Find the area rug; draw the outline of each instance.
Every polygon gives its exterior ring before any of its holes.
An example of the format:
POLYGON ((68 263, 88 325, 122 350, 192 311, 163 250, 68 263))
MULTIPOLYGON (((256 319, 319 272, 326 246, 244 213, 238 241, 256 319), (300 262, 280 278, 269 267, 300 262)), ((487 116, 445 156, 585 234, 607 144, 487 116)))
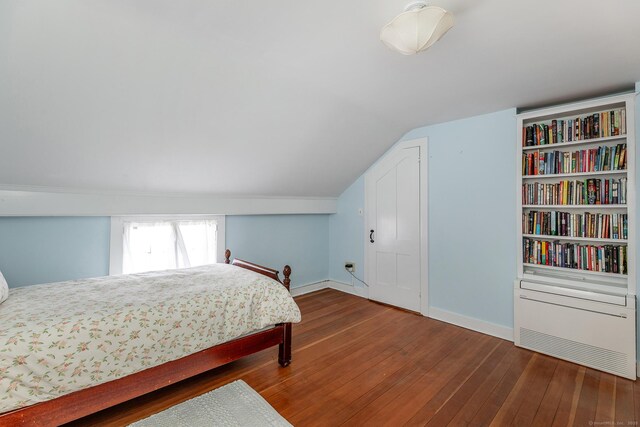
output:
POLYGON ((217 389, 182 403, 130 425, 134 427, 197 427, 201 426, 242 427, 262 426, 293 427, 272 408, 266 400, 242 380, 238 380, 217 389))

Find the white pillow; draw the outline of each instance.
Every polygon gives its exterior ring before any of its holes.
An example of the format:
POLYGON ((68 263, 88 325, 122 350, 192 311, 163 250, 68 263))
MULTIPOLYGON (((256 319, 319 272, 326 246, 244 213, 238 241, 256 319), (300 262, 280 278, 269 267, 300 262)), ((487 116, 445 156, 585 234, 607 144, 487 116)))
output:
POLYGON ((4 302, 8 297, 9 296, 9 292, 8 285, 4 277, 0 271, 0 303, 4 302))

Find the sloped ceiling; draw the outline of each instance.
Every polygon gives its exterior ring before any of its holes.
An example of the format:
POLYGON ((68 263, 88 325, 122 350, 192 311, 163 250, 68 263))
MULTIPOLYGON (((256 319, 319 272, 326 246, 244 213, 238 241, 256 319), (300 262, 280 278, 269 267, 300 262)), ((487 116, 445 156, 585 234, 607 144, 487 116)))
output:
POLYGON ((63 187, 96 190, 120 190, 284 196, 337 196, 395 141, 412 128, 507 108, 533 106, 627 89, 640 79, 640 4, 637 0, 601 1, 440 0, 435 3, 455 13, 456 26, 428 51, 409 58, 387 50, 378 40, 379 28, 404 8, 406 0, 301 1, 127 0, 5 0, 0 3, 0 184, 63 187))

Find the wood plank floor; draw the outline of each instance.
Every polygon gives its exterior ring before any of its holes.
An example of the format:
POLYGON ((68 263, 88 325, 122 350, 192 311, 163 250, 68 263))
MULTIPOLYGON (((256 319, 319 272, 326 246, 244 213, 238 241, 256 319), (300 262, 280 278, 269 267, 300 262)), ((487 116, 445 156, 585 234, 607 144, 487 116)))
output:
POLYGON ((512 343, 332 290, 324 290, 296 298, 303 315, 303 322, 293 326, 293 365, 284 369, 277 365, 277 348, 269 349, 218 369, 75 422, 73 426, 122 426, 238 379, 242 379, 259 392, 276 409, 295 426, 375 426, 379 425, 478 426, 625 426, 636 425, 640 417, 640 387, 638 383, 518 348, 512 343))

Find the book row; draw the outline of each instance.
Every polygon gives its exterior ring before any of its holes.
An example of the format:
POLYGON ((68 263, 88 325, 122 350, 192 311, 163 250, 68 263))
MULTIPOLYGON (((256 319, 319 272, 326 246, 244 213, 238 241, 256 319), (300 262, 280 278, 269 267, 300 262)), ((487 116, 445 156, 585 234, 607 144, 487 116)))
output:
POLYGON ((525 234, 542 235, 551 237, 557 236, 591 238, 614 239, 627 239, 628 235, 628 215, 624 214, 580 213, 575 213, 555 211, 531 211, 522 213, 522 232, 525 234))
POLYGON ((611 147, 605 146, 601 146, 593 149, 579 150, 572 152, 564 152, 560 151, 544 152, 539 151, 523 153, 522 160, 522 172, 523 176, 558 174, 592 172, 615 170, 622 170, 626 169, 626 144, 619 144, 611 147))
POLYGON ((621 178, 576 180, 574 181, 564 180, 557 183, 526 183, 522 185, 522 201, 523 205, 596 205, 627 204, 627 177, 621 178))
POLYGON ((606 137, 622 135, 626 135, 626 112, 624 108, 615 110, 591 114, 573 119, 569 119, 553 120, 549 122, 540 124, 533 124, 523 128, 523 146, 531 146, 544 145, 606 137))
POLYGON ((530 264, 552 266, 574 269, 621 274, 627 274, 627 246, 623 245, 585 245, 574 243, 563 243, 556 241, 546 241, 523 238, 523 262, 530 264))

